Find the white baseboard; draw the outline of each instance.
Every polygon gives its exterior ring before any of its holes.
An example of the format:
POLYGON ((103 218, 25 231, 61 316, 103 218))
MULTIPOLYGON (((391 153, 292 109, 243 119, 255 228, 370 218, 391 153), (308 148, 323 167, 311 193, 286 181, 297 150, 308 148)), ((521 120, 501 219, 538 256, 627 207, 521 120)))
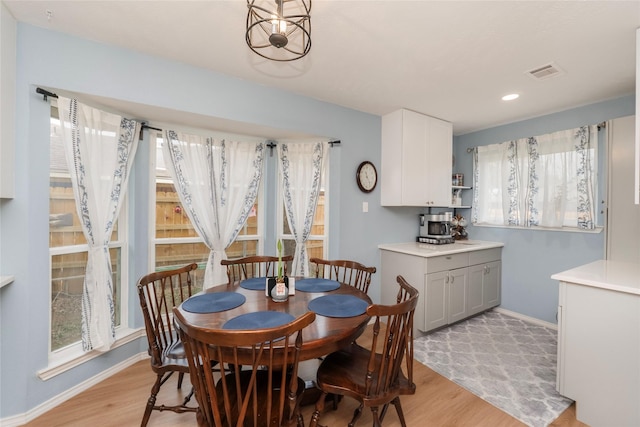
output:
POLYGON ((559 329, 558 328, 557 324, 552 323, 531 317, 515 312, 498 307, 492 309, 497 312, 529 322, 555 330, 559 329))
POLYGON ((31 421, 73 397, 106 379, 141 360, 149 359, 149 355, 145 352, 141 352, 84 381, 41 404, 25 413, 12 416, 6 418, 0 419, 0 426, 5 427, 16 427, 21 426, 31 421))

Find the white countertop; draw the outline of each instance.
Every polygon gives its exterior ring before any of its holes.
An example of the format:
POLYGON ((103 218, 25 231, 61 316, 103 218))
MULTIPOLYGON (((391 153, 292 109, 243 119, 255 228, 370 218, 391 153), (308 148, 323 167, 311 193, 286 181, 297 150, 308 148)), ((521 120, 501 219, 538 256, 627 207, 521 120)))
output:
POLYGON ((603 260, 599 260, 582 266, 552 275, 551 278, 556 280, 622 292, 640 295, 640 264, 624 262, 603 260))
POLYGON ((503 247, 504 243, 476 240, 457 241, 452 244, 446 244, 438 245, 413 242, 404 243, 384 244, 377 245, 379 249, 423 257, 432 257, 480 250, 503 247))

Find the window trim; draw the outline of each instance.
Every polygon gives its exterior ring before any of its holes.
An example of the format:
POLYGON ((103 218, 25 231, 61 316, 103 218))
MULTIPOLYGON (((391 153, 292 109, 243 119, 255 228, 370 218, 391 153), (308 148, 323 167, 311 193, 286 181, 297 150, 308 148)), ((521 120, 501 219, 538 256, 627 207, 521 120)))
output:
MULTIPOLYGON (((82 352, 81 343, 75 343, 63 348, 60 353, 54 359, 50 358, 47 367, 41 370, 37 371, 37 375, 41 380, 46 381, 95 358, 106 354, 97 350, 92 350, 88 352, 82 352), (70 350, 77 347, 75 352, 70 350)), ((116 330, 116 340, 113 345, 108 351, 111 351, 138 339, 146 336, 145 328, 140 328, 118 327, 116 330)))
POLYGON ((537 227, 530 227, 507 225, 488 224, 482 223, 473 224, 474 228, 475 227, 495 228, 524 230, 537 232, 538 231, 563 232, 579 233, 596 234, 600 233, 604 230, 604 226, 597 226, 593 229, 582 229, 575 227, 568 227, 558 228, 535 226, 537 227))

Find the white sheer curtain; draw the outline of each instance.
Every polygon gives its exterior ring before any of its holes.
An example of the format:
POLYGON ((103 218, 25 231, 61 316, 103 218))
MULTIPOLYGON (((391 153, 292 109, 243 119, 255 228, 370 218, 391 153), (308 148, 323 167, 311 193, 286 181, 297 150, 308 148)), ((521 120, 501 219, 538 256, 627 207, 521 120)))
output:
POLYGON ((595 229, 595 211, 596 161, 598 137, 597 126, 593 125, 495 144, 477 147, 475 155, 473 223, 530 227, 595 229))
POLYGON ((328 143, 316 142, 318 143, 278 143, 280 179, 283 192, 284 206, 290 228, 296 242, 294 259, 292 265, 292 275, 305 277, 309 276, 308 255, 306 248, 306 242, 310 233, 321 188, 322 177, 325 153, 328 152, 328 143))
POLYGON ((84 351, 94 350, 107 351, 115 340, 115 310, 109 242, 127 187, 127 182, 137 147, 140 123, 81 104, 77 100, 60 97, 58 103, 64 145, 78 214, 89 249, 84 283, 82 305, 82 342, 84 351))
POLYGON ((220 140, 168 130, 165 134, 165 142, 163 146, 164 159, 185 210, 194 227, 210 250, 204 280, 204 287, 207 288, 227 282, 226 272, 219 263, 227 257, 225 250, 235 239, 247 220, 258 194, 263 168, 264 143, 255 143, 220 140))

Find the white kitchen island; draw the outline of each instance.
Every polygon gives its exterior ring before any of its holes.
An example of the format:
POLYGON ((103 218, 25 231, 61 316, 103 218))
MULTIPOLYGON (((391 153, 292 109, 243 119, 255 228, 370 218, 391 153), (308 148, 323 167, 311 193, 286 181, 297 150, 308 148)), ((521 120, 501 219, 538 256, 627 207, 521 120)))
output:
POLYGON ((553 275, 552 279, 559 280, 558 337, 558 356, 557 389, 560 394, 576 401, 576 419, 593 427, 640 427, 640 264, 601 260, 553 275))
POLYGON ((382 244, 377 247, 381 250, 381 301, 385 304, 395 303, 398 290, 396 278, 400 274, 413 286, 418 289, 420 296, 414 315, 414 333, 425 333, 480 313, 501 303, 501 251, 504 243, 472 240, 466 240, 448 244, 436 245, 412 242, 408 243, 382 244))

